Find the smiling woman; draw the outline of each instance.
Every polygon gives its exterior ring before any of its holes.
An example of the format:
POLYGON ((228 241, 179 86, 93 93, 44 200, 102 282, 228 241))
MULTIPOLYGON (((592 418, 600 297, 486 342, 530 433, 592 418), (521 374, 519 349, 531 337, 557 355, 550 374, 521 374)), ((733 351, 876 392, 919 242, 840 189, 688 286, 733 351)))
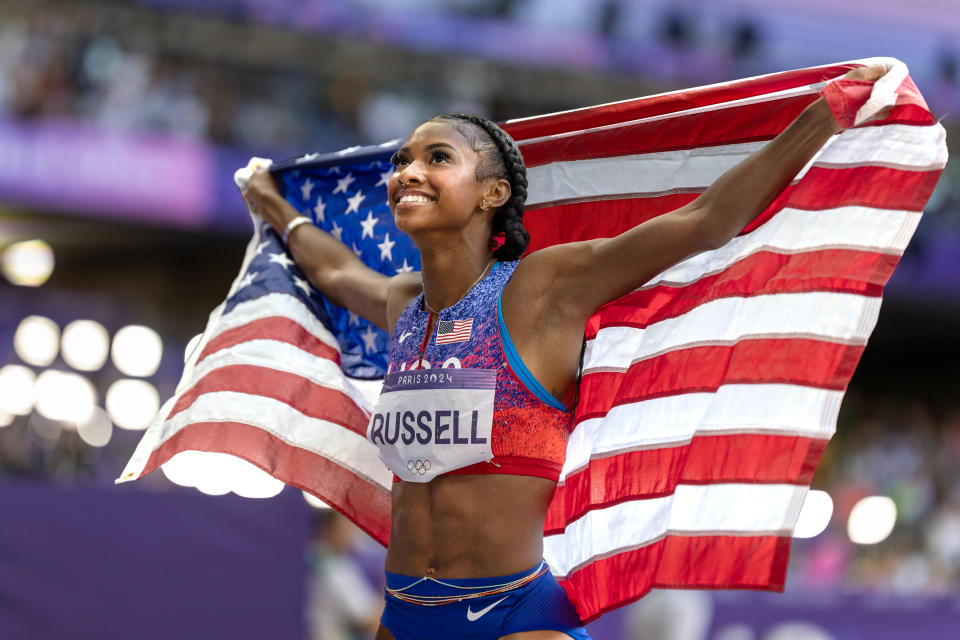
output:
MULTIPOLYGON (((311 225, 300 225, 286 238, 293 258, 324 295, 391 332, 387 374, 369 435, 394 475, 385 610, 378 638, 506 638, 528 640, 588 637, 572 605, 542 559, 545 517, 563 464, 577 390, 586 321, 602 305, 642 285, 658 273, 692 255, 724 245, 760 213, 840 127, 824 99, 811 104, 783 133, 726 173, 691 203, 645 222, 617 236, 554 246, 521 258, 529 239, 522 222, 527 180, 522 157, 510 136, 488 119, 462 114, 441 115, 417 127, 394 156, 395 170, 388 183, 389 204, 398 228, 410 235, 422 255, 422 272, 386 277, 365 267, 348 247, 311 225)), ((269 173, 260 169, 250 181, 244 197, 279 233, 299 214, 278 195, 269 173)), ((882 66, 852 71, 852 78, 868 85, 883 74, 882 66)))

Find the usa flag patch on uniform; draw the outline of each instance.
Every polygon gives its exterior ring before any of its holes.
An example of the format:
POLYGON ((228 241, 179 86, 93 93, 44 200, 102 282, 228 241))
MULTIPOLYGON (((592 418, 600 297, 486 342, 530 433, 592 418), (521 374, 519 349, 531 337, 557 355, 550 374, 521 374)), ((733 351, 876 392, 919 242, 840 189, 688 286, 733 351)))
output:
POLYGON ((435 343, 437 345, 447 344, 468 341, 472 331, 473 317, 465 320, 442 320, 438 322, 437 333, 435 343))

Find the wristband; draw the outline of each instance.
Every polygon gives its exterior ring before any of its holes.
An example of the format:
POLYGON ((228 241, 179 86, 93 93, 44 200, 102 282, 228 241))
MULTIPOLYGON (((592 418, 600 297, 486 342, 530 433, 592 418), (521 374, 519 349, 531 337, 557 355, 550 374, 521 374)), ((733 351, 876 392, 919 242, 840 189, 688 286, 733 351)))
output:
POLYGON ((874 83, 875 82, 842 78, 838 78, 828 83, 821 92, 831 111, 838 126, 842 129, 847 129, 855 126, 859 110, 870 98, 874 83))
POLYGON ((905 64, 896 59, 880 59, 886 69, 886 73, 875 81, 866 81, 843 77, 832 80, 823 88, 822 93, 838 125, 844 129, 859 125, 867 121, 885 108, 897 105, 902 93, 908 96, 915 92, 915 87, 908 77, 908 70, 905 64))
POLYGON ((299 215, 288 222, 283 231, 282 238, 284 245, 287 245, 289 237, 293 230, 303 224, 308 224, 313 222, 308 217, 301 215, 299 215))

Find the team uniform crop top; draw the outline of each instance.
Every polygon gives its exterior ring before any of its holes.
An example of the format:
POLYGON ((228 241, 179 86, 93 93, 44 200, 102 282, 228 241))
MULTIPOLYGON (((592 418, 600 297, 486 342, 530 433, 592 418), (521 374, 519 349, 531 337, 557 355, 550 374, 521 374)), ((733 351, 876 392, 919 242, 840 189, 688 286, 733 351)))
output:
POLYGON ((430 313, 423 310, 423 293, 404 310, 395 326, 389 349, 388 370, 383 387, 367 429, 367 438, 379 447, 381 459, 401 481, 426 482, 441 474, 483 474, 496 473, 537 476, 557 481, 564 461, 572 413, 535 380, 521 361, 504 324, 501 307, 501 293, 517 267, 518 262, 496 262, 490 272, 458 303, 440 311, 431 336, 424 336, 430 313))

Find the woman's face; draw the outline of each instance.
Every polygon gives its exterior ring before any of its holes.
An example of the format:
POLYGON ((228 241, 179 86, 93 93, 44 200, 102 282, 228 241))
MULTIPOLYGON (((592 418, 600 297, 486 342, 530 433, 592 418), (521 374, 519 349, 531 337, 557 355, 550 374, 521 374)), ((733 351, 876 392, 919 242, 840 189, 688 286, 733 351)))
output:
POLYGON ((397 168, 388 183, 389 205, 399 228, 408 233, 424 230, 458 229, 467 224, 478 210, 487 185, 476 181, 477 166, 480 158, 460 132, 449 123, 441 121, 429 121, 416 128, 393 158, 397 168))

